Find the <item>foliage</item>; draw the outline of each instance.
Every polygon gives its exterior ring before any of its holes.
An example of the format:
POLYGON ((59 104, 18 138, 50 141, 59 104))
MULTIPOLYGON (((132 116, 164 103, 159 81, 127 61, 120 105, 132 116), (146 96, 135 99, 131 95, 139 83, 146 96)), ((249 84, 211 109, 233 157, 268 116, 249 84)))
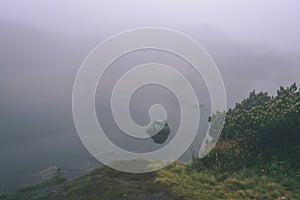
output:
POLYGON ((14 200, 21 200, 34 199, 38 199, 44 195, 56 189, 62 185, 66 180, 66 179, 62 177, 57 177, 59 178, 54 178, 41 183, 36 185, 27 185, 20 188, 16 191, 12 198, 14 200))
POLYGON ((287 177, 279 179, 275 177, 265 174, 259 169, 253 168, 245 168, 237 171, 229 175, 225 172, 221 172, 209 169, 203 169, 199 171, 189 165, 175 164, 177 165, 172 165, 165 169, 159 171, 156 181, 170 187, 177 199, 189 199, 194 200, 201 199, 277 199, 280 197, 285 197, 288 199, 300 199, 300 184, 293 177, 287 177))
POLYGON ((4 194, 0 193, 0 200, 7 200, 9 198, 8 195, 9 194, 4 194))
MULTIPOLYGON (((300 91, 294 83, 288 88, 281 87, 278 91, 276 96, 270 96, 265 92, 256 93, 254 89, 247 98, 236 104, 234 108, 228 110, 220 139, 213 151, 202 161, 196 161, 200 168, 201 164, 211 167, 218 168, 225 170, 234 170, 253 165, 263 165, 263 163, 271 161, 277 162, 282 161, 291 168, 300 168, 300 95, 300 91)), ((217 119, 218 112, 211 117, 217 119)), ((214 136, 214 131, 212 128, 210 135, 214 136)))

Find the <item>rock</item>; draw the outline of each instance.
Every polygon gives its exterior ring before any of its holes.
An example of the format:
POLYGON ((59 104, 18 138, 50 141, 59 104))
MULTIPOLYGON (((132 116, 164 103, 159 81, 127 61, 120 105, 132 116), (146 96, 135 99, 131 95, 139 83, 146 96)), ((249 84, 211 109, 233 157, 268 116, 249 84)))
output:
POLYGON ((53 167, 50 167, 41 171, 40 170, 41 177, 42 175, 43 180, 47 180, 60 177, 61 173, 61 172, 60 168, 56 166, 51 166, 53 167))
POLYGON ((167 139, 170 133, 170 129, 166 121, 164 120, 160 121, 156 120, 157 121, 153 121, 151 125, 146 129, 146 133, 148 133, 151 137, 154 142, 158 144, 163 144, 167 139))

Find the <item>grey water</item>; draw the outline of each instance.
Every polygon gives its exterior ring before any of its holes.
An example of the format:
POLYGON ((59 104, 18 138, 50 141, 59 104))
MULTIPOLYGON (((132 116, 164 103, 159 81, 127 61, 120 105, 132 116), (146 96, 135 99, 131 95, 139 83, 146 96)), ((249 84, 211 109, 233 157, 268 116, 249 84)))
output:
MULTIPOLYGON (((0 191, 11 191, 25 184, 34 184, 41 181, 40 171, 52 166, 60 166, 63 177, 72 178, 83 174, 102 165, 90 155, 81 142, 77 133, 72 116, 72 89, 77 70, 84 58, 92 48, 89 41, 83 41, 79 44, 74 41, 63 40, 59 37, 25 25, 1 22, 1 49, 0 59, 1 71, 0 88, 1 92, 0 115, 1 128, 0 143, 0 191)), ((194 85, 198 85, 199 99, 207 105, 204 109, 206 116, 202 118, 201 138, 204 134, 210 105, 207 92, 201 78, 194 77, 193 71, 187 69, 191 66, 178 58, 165 52, 157 52, 149 50, 142 52, 136 52, 118 60, 107 70, 106 75, 100 81, 96 96, 96 108, 99 122, 111 140, 120 147, 135 152, 146 152, 161 148, 163 146, 154 143, 151 139, 140 140, 129 137, 125 134, 115 125, 110 108, 110 99, 113 86, 121 75, 133 66, 147 62, 163 62, 173 66, 190 78, 194 85)), ((180 119, 180 111, 177 100, 169 91, 162 87, 149 85, 142 88, 134 94, 130 103, 131 116, 139 125, 146 125, 150 123, 148 113, 150 106, 158 103, 164 106, 168 114, 168 122, 171 132, 166 144, 175 136, 180 119)), ((189 160, 192 154, 188 152, 182 159, 189 160)))

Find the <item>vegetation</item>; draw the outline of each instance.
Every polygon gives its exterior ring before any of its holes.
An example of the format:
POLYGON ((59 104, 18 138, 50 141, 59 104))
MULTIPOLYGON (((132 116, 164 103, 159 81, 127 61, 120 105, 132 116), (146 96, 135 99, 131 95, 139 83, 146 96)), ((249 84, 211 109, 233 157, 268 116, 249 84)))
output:
POLYGON ((260 170, 256 169, 243 169, 230 174, 222 172, 217 172, 213 170, 201 170, 195 169, 191 164, 175 163, 168 167, 159 171, 145 174, 130 174, 113 170, 107 167, 100 168, 86 175, 69 182, 65 182, 62 184, 57 183, 59 187, 51 188, 48 186, 44 185, 46 192, 41 193, 41 187, 28 187, 18 190, 11 199, 18 200, 112 200, 131 200, 138 199, 142 200, 147 199, 164 199, 168 200, 175 199, 181 200, 185 199, 189 200, 216 199, 279 199, 280 196, 283 199, 300 199, 300 182, 291 177, 279 177, 275 175, 267 174, 260 170))
MULTIPOLYGON (((246 167, 250 167, 262 165, 261 167, 272 166, 285 166, 285 171, 288 169, 300 169, 300 91, 294 83, 291 87, 284 88, 280 87, 276 96, 270 96, 266 93, 261 92, 257 94, 255 91, 251 92, 248 98, 244 99, 241 103, 237 103, 235 107, 227 112, 224 127, 222 131, 221 137, 213 151, 205 158, 200 160, 196 160, 194 164, 207 167, 225 171, 235 171, 246 167)), ((216 115, 211 117, 217 118, 216 115)))
MULTIPOLYGON (((159 171, 145 174, 130 174, 117 171, 104 167, 84 176, 68 182, 56 180, 36 186, 28 186, 18 190, 13 196, 0 195, 0 199, 33 199, 37 200, 41 199, 50 200, 61 199, 70 200, 131 199, 175 199, 182 200, 189 199, 193 200, 204 199, 300 199, 300 91, 294 83, 291 87, 284 88, 280 87, 276 96, 270 96, 266 93, 252 91, 248 97, 227 112, 225 124, 220 139, 212 151, 203 159, 194 158, 192 163, 186 164, 177 162, 159 171)), ((216 113, 211 117, 216 119, 220 113, 216 113)), ((211 133, 213 138, 214 131, 213 127, 211 133)))

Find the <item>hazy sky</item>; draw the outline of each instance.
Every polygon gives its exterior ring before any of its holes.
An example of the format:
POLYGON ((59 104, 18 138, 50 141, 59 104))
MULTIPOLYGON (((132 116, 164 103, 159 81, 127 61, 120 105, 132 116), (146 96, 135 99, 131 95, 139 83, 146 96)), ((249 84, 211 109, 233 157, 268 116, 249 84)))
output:
MULTIPOLYGON (((59 165, 65 168, 79 167, 86 164, 88 155, 77 136, 72 117, 71 103, 72 87, 76 73, 84 58, 94 46, 113 34, 133 28, 148 26, 171 28, 182 32, 194 38, 205 47, 219 67, 225 83, 230 108, 238 101, 247 96, 252 89, 268 91, 273 94, 280 85, 288 86, 294 82, 300 83, 300 0, 232 0, 206 1, 196 0, 192 1, 158 0, 145 1, 137 0, 82 1, 76 0, 0 0, 0 149, 0 189, 15 188, 20 177, 53 165, 59 165)), ((156 53, 140 53, 123 59, 110 70, 114 76, 106 78, 103 91, 112 86, 111 80, 116 78, 127 67, 145 62, 162 61, 175 67, 185 69, 184 64, 174 58, 156 53)), ((148 110, 140 105, 152 103, 154 99, 164 103, 175 104, 174 99, 170 100, 160 91, 152 89, 152 93, 158 92, 161 99, 146 98, 147 92, 143 91, 137 95, 136 101, 142 103, 136 107, 135 119, 143 119, 148 110)), ((100 100, 96 104, 104 112, 106 128, 112 130, 108 108, 100 100)), ((191 71, 182 71, 196 84, 201 84, 191 71)), ((177 114, 170 104, 168 109, 177 114)))
POLYGON ((300 12, 300 2, 297 0, 245 0, 241 1, 237 0, 190 0, 186 1, 172 0, 167 0, 163 1, 159 0, 144 1, 134 0, 119 1, 115 0, 104 1, 94 0, 85 1, 81 0, 29 0, 25 1, 15 0, 2 0, 0 3, 0 17, 11 20, 31 23, 47 30, 64 33, 68 35, 92 35, 103 34, 107 35, 114 34, 127 29, 145 26, 159 26, 171 28, 184 32, 193 36, 195 31, 205 29, 207 25, 227 34, 230 38, 247 42, 263 43, 272 47, 280 48, 282 50, 299 50, 300 38, 300 30, 299 26, 300 12))

